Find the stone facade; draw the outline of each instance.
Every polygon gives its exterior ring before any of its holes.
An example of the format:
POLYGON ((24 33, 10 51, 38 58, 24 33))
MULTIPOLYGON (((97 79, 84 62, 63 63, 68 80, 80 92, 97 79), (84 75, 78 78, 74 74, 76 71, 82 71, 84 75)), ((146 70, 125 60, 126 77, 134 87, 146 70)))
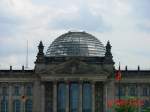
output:
MULTIPOLYGON (((65 112, 71 112, 70 97, 70 88, 72 83, 76 83, 79 85, 78 96, 79 100, 78 101, 78 107, 77 112, 83 112, 83 103, 84 97, 83 93, 84 89, 83 88, 86 83, 90 84, 92 93, 91 96, 92 101, 91 102, 91 110, 88 112, 106 112, 109 110, 107 104, 109 100, 113 100, 118 98, 118 82, 115 80, 114 75, 116 71, 114 65, 113 58, 111 52, 111 46, 109 42, 107 43, 106 48, 106 52, 104 57, 86 57, 82 56, 76 57, 47 57, 43 52, 44 47, 41 41, 38 47, 39 51, 37 55, 37 58, 35 62, 35 70, 24 70, 24 66, 22 70, 12 70, 12 68, 9 70, 0 70, 0 112, 59 112, 57 106, 58 108, 58 88, 60 83, 65 84, 65 112)), ((122 79, 120 82, 120 91, 121 97, 128 96, 133 96, 138 97, 145 100, 145 106, 150 105, 150 70, 127 70, 127 67, 125 70, 121 70, 122 75, 122 79)), ((138 109, 141 111, 141 108, 138 109)))

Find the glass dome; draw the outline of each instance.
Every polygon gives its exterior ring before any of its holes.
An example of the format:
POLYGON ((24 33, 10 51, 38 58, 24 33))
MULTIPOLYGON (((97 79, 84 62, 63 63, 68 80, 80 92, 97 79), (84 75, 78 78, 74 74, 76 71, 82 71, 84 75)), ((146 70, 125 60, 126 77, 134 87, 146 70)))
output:
POLYGON ((48 48, 47 53, 46 51, 46 56, 49 57, 56 56, 54 57, 71 56, 77 56, 94 57, 104 57, 105 53, 105 48, 103 44, 95 37, 92 35, 85 32, 70 32, 66 33, 62 35, 55 39, 52 43, 48 48))

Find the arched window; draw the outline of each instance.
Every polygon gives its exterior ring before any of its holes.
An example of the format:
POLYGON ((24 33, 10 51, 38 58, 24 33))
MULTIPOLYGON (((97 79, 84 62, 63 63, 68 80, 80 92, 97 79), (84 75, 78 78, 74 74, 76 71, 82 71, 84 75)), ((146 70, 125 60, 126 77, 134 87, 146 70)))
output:
POLYGON ((70 88, 70 108, 71 112, 78 112, 79 100, 79 85, 76 83, 71 83, 70 88))
POLYGON ((90 83, 84 83, 83 86, 83 112, 92 112, 92 88, 90 83))
POLYGON ((8 112, 8 101, 5 99, 4 98, 1 102, 1 112, 8 112))
POLYGON ((13 105, 13 112, 20 112, 21 110, 21 104, 19 100, 14 100, 13 105))
POLYGON ((65 112, 66 102, 66 84, 64 83, 59 83, 58 86, 58 93, 57 91, 58 95, 57 97, 58 99, 57 98, 58 103, 58 112, 65 112))
POLYGON ((32 100, 28 99, 27 101, 26 99, 25 108, 25 112, 32 112, 32 100))

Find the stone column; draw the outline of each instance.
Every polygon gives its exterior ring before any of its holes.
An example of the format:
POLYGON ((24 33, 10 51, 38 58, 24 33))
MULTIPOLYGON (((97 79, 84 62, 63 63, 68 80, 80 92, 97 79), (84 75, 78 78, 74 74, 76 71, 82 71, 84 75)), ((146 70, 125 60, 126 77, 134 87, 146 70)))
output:
POLYGON ((43 92, 38 90, 41 90, 40 83, 40 81, 36 80, 33 85, 33 112, 41 112, 40 108, 41 110, 41 105, 40 102, 41 104, 40 94, 43 92))
POLYGON ((9 95, 8 98, 8 111, 11 112, 13 111, 13 101, 12 96, 13 90, 12 85, 9 85, 8 94, 9 95))
POLYGON ((104 112, 105 112, 109 111, 108 106, 107 108, 108 101, 116 99, 115 98, 115 82, 112 80, 107 80, 109 81, 105 82, 104 89, 104 100, 102 101, 105 101, 104 110, 104 112))
POLYGON ((69 90, 70 92, 69 87, 69 82, 67 80, 66 85, 66 112, 69 112, 69 90))
POLYGON ((53 112, 57 112, 57 82, 55 80, 53 83, 53 112))
MULTIPOLYGON (((137 96, 140 101, 141 99, 140 94, 141 96, 140 92, 141 94, 140 88, 141 88, 139 84, 137 86, 137 96)), ((139 106, 138 108, 138 112, 141 112, 141 107, 139 106)))
POLYGON ((45 87, 44 83, 41 83, 41 112, 45 112, 45 87))
MULTIPOLYGON (((2 100, 2 95, 0 98, 0 103, 2 100)), ((2 90, 2 88, 0 88, 0 93, 2 90)), ((0 106, 0 112, 1 112, 1 104, 0 106)))
MULTIPOLYGON (((21 98, 21 112, 25 112, 25 100, 24 100, 21 98)), ((21 86, 21 97, 24 96, 25 94, 25 89, 24 91, 25 88, 23 83, 21 86)))
POLYGON ((79 112, 82 112, 82 89, 83 91, 82 87, 83 83, 81 80, 79 83, 79 112))
POLYGON ((107 86, 105 81, 104 85, 103 98, 104 103, 103 104, 103 108, 104 112, 107 112, 107 95, 108 97, 107 92, 107 86))
POLYGON ((126 87, 126 90, 125 95, 128 96, 129 96, 129 87, 127 83, 125 89, 126 87))
MULTIPOLYGON (((0 103, 2 101, 2 97, 0 97, 0 103)), ((1 112, 1 104, 0 106, 0 112, 1 112)))
POLYGON ((92 84, 92 112, 95 112, 95 82, 90 83, 92 84))

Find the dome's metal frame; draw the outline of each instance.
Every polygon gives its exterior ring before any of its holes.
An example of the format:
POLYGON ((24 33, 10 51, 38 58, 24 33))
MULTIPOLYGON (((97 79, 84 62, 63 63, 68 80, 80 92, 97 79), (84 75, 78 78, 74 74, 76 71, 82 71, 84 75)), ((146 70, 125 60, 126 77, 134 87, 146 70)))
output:
POLYGON ((69 32, 62 35, 55 39, 52 43, 48 48, 48 49, 46 53, 46 57, 63 57, 70 56, 68 57, 75 56, 92 57, 103 57, 105 56, 105 52, 106 50, 103 44, 94 36, 88 33, 84 32, 69 32))

